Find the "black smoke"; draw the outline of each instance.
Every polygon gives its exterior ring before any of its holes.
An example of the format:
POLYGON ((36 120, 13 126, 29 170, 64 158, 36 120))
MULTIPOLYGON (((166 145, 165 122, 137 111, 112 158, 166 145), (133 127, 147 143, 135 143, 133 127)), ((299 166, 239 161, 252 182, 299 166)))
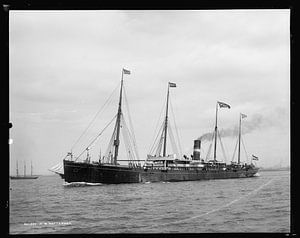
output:
MULTIPOLYGON (((242 134, 246 134, 258 129, 261 129, 263 125, 264 122, 266 122, 260 114, 256 114, 250 119, 248 119, 248 117, 244 119, 242 119, 242 134)), ((225 137, 234 137, 238 136, 238 125, 235 125, 234 127, 222 129, 221 130, 219 129, 220 136, 224 138, 225 137)), ((198 139, 202 141, 209 141, 213 139, 214 133, 215 132, 209 132, 211 133, 206 133, 200 136, 198 139)))

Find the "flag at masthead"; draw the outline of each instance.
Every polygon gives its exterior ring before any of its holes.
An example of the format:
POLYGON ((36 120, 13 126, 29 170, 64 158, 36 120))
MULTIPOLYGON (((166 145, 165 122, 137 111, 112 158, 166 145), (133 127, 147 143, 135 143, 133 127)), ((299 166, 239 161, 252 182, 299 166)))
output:
POLYGON ((123 68, 122 71, 121 85, 120 90, 119 104, 117 116, 116 123, 116 137, 114 141, 115 151, 113 160, 113 164, 115 165, 117 164, 117 160, 119 147, 119 143, 120 143, 119 139, 121 123, 121 119, 122 111, 121 107, 122 103, 122 99, 123 83, 123 75, 126 74, 130 74, 130 71, 126 69, 123 68))
POLYGON ((216 116, 215 129, 215 133, 214 138, 215 136, 214 151, 214 161, 216 161, 216 153, 217 137, 217 118, 218 110, 218 106, 220 106, 220 108, 229 108, 230 110, 230 105, 223 102, 217 101, 216 110, 216 116))
POLYGON ((172 87, 176 87, 176 83, 169 82, 168 85, 167 99, 166 110, 165 124, 164 131, 164 143, 163 152, 163 156, 166 156, 166 151, 167 135, 168 119, 168 111, 169 95, 169 88, 172 87))

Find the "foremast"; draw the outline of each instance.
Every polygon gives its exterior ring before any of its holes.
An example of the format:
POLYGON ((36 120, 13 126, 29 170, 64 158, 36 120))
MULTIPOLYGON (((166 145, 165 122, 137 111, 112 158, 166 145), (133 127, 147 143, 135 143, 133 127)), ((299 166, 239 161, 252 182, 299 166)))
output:
POLYGON ((114 153, 113 162, 114 165, 117 165, 117 161, 119 148, 120 142, 120 129, 121 125, 122 107, 122 102, 123 84, 123 78, 124 74, 130 74, 130 71, 123 68, 122 71, 121 83, 120 92, 119 100, 118 111, 116 121, 116 127, 115 125, 116 131, 116 137, 114 141, 114 145, 115 149, 114 153))

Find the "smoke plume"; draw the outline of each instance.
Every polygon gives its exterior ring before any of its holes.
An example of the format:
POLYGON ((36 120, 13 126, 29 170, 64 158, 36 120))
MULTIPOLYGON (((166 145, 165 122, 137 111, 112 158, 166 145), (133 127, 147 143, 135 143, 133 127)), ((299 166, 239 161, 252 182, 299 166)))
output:
MULTIPOLYGON (((263 126, 263 122, 266 122, 260 114, 255 114, 251 119, 245 120, 242 119, 242 133, 245 134, 249 133, 262 127, 263 126)), ((235 126, 230 128, 228 128, 219 130, 220 136, 224 138, 225 137, 234 137, 238 136, 238 125, 235 126)), ((205 141, 209 141, 213 139, 214 133, 215 132, 209 132, 211 133, 206 133, 202 135, 198 138, 198 140, 205 141)))

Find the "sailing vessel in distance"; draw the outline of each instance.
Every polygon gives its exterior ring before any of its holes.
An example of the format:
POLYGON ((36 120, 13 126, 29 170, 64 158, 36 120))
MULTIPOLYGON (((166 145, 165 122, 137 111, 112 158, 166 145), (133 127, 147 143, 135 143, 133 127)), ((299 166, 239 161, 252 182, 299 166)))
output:
POLYGON ((24 160, 24 173, 23 177, 22 175, 19 175, 18 165, 18 161, 16 161, 16 176, 10 176, 11 179, 36 179, 40 176, 34 175, 33 176, 33 171, 32 160, 31 163, 31 173, 30 175, 26 175, 26 164, 24 160))
POLYGON ((167 150, 167 142, 169 123, 168 113, 170 89, 177 87, 176 83, 168 82, 166 113, 157 146, 155 153, 147 156, 142 167, 137 151, 135 153, 136 145, 125 140, 130 134, 124 137, 124 144, 127 144, 128 160, 119 159, 119 149, 121 128, 123 133, 127 131, 126 124, 123 117, 122 103, 123 87, 123 78, 124 74, 130 74, 130 71, 123 69, 122 74, 118 108, 117 115, 112 119, 115 119, 115 125, 106 155, 98 161, 91 161, 91 157, 89 151, 95 140, 101 135, 103 131, 93 140, 79 156, 75 156, 75 160, 72 160, 73 156, 72 151, 67 154, 71 156, 65 157, 63 161, 64 167, 64 176, 66 182, 81 182, 110 184, 170 181, 170 182, 212 179, 218 179, 237 178, 252 177, 257 172, 257 168, 238 166, 217 161, 216 153, 217 127, 217 116, 218 108, 226 107, 231 108, 228 104, 217 102, 216 108, 215 145, 214 160, 206 161, 200 158, 201 140, 198 139, 194 141, 194 151, 192 157, 183 156, 178 153, 168 155, 167 150), (86 159, 80 163, 77 159, 86 151, 86 159), (129 165, 120 165, 118 161, 127 161, 129 165))

